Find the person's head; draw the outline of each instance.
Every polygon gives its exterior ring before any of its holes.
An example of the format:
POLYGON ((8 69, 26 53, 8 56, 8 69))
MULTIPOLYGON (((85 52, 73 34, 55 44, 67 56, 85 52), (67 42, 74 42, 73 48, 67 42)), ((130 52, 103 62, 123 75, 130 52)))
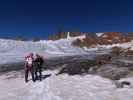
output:
POLYGON ((36 57, 40 57, 40 55, 38 54, 36 54, 36 57))
POLYGON ((35 54, 31 53, 29 55, 30 57, 34 57, 32 56, 35 54))

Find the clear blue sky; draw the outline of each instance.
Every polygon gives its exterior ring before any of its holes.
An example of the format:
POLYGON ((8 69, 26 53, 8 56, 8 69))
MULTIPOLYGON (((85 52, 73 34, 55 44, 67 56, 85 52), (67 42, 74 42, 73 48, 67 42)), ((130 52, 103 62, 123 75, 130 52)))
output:
POLYGON ((49 35, 55 33, 61 28, 66 31, 81 30, 79 31, 88 32, 108 32, 112 31, 129 32, 133 32, 133 5, 132 7, 133 1, 131 0, 0 0, 0 37, 7 35, 13 36, 22 35, 26 37, 36 36, 45 38, 49 35))

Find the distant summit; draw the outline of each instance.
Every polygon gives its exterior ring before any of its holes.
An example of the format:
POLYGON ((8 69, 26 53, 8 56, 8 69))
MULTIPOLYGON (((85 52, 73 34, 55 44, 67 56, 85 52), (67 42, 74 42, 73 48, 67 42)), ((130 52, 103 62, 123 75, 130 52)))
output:
POLYGON ((124 34, 120 32, 107 32, 97 33, 77 32, 61 32, 59 33, 58 33, 48 37, 48 40, 56 40, 60 39, 67 38, 68 34, 69 33, 70 38, 71 37, 75 37, 83 35, 85 35, 85 37, 86 38, 82 39, 77 38, 73 43, 73 45, 82 47, 86 46, 88 47, 98 45, 104 45, 115 44, 120 43, 131 42, 129 41, 133 40, 133 33, 124 34))

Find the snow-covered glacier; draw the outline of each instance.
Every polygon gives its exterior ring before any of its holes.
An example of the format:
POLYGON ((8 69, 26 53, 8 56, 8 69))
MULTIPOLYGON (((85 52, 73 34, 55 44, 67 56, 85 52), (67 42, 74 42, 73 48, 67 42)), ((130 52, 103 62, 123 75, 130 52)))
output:
MULTIPOLYGON (((13 62, 23 61, 25 56, 26 55, 31 52, 36 53, 43 54, 41 55, 47 57, 45 58, 52 57, 62 56, 69 55, 78 54, 82 53, 82 54, 86 53, 83 49, 76 47, 75 47, 71 45, 72 41, 76 39, 77 38, 70 38, 69 40, 67 39, 62 39, 55 41, 42 40, 37 42, 27 41, 20 41, 10 40, 0 39, 0 62, 1 60, 0 64, 3 64, 13 62)), ((79 37, 79 38, 83 38, 81 37, 83 36, 79 37)))

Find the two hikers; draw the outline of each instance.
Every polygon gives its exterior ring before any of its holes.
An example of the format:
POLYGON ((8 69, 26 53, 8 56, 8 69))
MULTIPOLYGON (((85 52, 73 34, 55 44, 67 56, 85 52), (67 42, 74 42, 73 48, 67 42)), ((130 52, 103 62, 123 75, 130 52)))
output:
POLYGON ((42 68, 43 62, 44 62, 42 57, 38 54, 36 54, 36 58, 34 59, 33 55, 34 57, 33 53, 30 53, 29 55, 25 57, 25 82, 28 82, 28 75, 30 71, 32 77, 32 81, 35 82, 38 78, 41 82, 42 76, 42 68), (38 73, 39 71, 39 78, 38 76, 37 72, 38 73))

